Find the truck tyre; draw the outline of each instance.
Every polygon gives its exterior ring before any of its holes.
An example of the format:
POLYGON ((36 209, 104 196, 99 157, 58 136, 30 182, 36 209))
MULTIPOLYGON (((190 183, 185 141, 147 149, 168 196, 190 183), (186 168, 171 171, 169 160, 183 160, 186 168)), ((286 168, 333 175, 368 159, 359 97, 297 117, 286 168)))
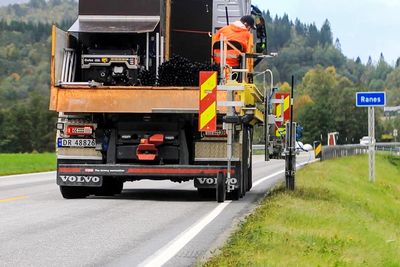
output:
POLYGON ((210 198, 212 199, 216 194, 216 189, 214 188, 197 188, 198 192, 198 193, 201 199, 202 198, 206 199, 210 198))
POLYGON ((218 203, 221 203, 225 201, 226 197, 226 189, 225 178, 223 174, 222 173, 218 173, 217 179, 217 183, 216 198, 218 203))
POLYGON ((112 190, 114 195, 121 194, 122 190, 123 190, 123 186, 124 182, 119 180, 115 180, 113 181, 112 190))
POLYGON ((230 200, 239 200, 240 198, 240 193, 241 195, 240 188, 238 188, 234 190, 228 193, 227 192, 226 198, 230 200))
POLYGON ((103 183, 101 187, 96 188, 95 195, 98 196, 113 196, 122 192, 123 186, 123 182, 119 180, 111 178, 112 177, 103 177, 103 183))
POLYGON ((60 190, 63 197, 63 198, 68 199, 74 199, 85 198, 90 195, 89 190, 88 188, 84 187, 65 186, 60 186, 60 190))
POLYGON ((250 154, 249 147, 249 143, 250 134, 249 136, 250 129, 248 125, 243 124, 242 148, 241 171, 241 196, 243 197, 246 193, 248 190, 249 184, 248 186, 249 180, 249 158, 250 154))

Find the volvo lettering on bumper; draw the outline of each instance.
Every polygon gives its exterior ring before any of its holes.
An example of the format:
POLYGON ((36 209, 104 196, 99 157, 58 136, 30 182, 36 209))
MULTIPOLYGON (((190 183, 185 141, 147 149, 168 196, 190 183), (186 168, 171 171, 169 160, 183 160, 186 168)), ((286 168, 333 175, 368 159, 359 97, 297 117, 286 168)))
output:
POLYGON ((58 175, 57 178, 57 183, 58 185, 71 186, 89 186, 98 187, 102 185, 102 177, 100 176, 94 176, 74 175, 58 175))

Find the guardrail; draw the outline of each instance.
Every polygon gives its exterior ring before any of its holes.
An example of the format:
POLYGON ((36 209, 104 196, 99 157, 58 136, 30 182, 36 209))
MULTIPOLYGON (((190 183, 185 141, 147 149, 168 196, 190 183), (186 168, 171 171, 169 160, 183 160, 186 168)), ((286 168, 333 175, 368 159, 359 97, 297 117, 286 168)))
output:
POLYGON ((252 149, 253 151, 260 150, 264 150, 265 149, 265 145, 263 144, 258 144, 256 145, 252 145, 252 149))
MULTIPOLYGON (((322 156, 321 160, 325 160, 340 157, 355 155, 368 153, 368 145, 338 145, 334 146, 322 146, 322 156)), ((376 143, 375 147, 376 151, 386 151, 393 155, 400 155, 400 142, 396 143, 376 143)))
MULTIPOLYGON (((326 146, 322 146, 322 156, 321 160, 325 160, 340 157, 355 155, 364 154, 368 153, 368 145, 362 145, 356 144, 354 145, 346 145, 326 146)), ((392 155, 400 156, 400 142, 395 143, 376 143, 375 147, 376 151, 385 151, 392 155)), ((253 151, 264 150, 265 146, 262 144, 257 145, 252 146, 253 151)))

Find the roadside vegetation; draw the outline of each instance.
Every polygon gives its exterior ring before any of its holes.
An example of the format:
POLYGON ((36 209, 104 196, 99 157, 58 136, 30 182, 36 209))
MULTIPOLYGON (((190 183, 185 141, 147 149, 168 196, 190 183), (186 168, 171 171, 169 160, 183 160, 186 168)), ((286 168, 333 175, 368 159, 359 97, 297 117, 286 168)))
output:
POLYGON ((288 193, 281 189, 275 190, 272 195, 266 198, 254 214, 250 215, 221 251, 214 256, 205 266, 400 266, 400 157, 377 155, 376 168, 376 183, 368 182, 368 155, 363 155, 316 163, 308 166, 298 172, 296 176, 297 186, 296 191, 288 193))
POLYGON ((9 175, 26 173, 41 172, 50 171, 55 170, 56 164, 56 158, 54 153, 34 153, 32 154, 0 154, 0 175, 9 175))

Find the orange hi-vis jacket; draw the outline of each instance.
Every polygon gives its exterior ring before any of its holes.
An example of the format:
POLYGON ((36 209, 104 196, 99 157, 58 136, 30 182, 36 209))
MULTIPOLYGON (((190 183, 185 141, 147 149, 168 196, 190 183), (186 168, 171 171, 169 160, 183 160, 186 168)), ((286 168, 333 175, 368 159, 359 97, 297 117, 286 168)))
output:
MULTIPOLYGON (((240 21, 237 21, 220 29, 219 29, 214 37, 214 43, 219 42, 222 34, 228 41, 236 41, 241 44, 242 48, 242 52, 248 52, 249 46, 249 41, 251 37, 251 34, 240 21)), ((226 63, 231 67, 235 66, 235 67, 239 66, 240 62, 240 53, 233 49, 228 48, 227 52, 227 56, 226 63)), ((214 61, 216 64, 220 64, 221 56, 221 49, 214 49, 213 51, 214 57, 214 61)))

